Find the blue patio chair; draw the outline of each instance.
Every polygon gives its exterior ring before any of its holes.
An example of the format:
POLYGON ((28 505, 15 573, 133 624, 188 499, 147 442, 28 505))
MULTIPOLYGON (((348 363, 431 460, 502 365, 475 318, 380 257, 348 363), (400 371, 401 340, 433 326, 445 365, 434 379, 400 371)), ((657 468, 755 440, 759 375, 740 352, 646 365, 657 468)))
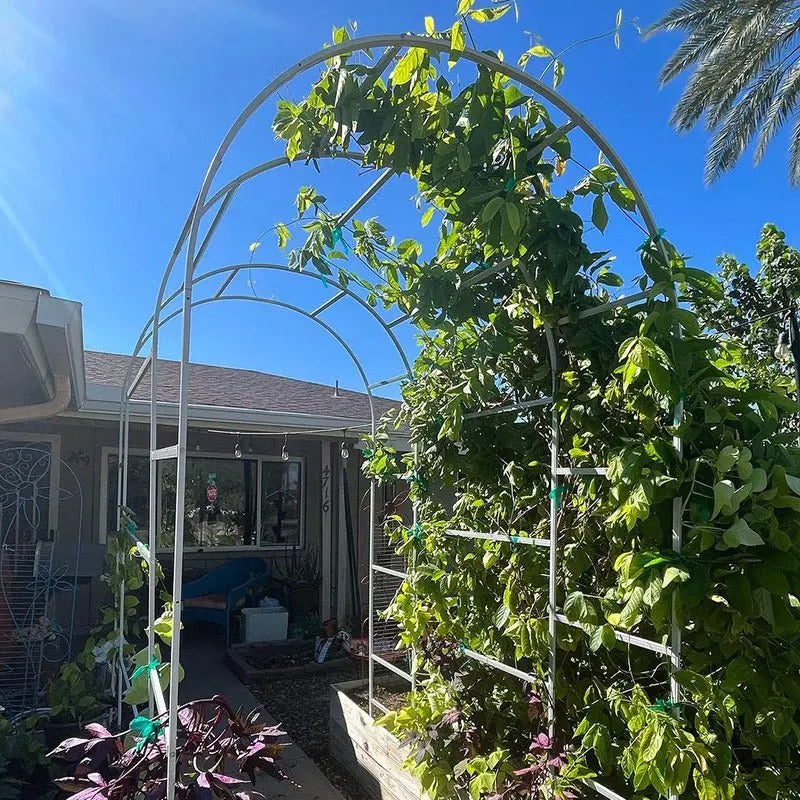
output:
POLYGON ((184 621, 200 621, 213 623, 225 627, 226 637, 226 648, 230 643, 230 627, 232 614, 244 606, 253 580, 267 577, 267 566, 263 559, 255 557, 243 557, 229 561, 222 565, 211 570, 200 578, 182 585, 183 607, 182 617, 184 621))

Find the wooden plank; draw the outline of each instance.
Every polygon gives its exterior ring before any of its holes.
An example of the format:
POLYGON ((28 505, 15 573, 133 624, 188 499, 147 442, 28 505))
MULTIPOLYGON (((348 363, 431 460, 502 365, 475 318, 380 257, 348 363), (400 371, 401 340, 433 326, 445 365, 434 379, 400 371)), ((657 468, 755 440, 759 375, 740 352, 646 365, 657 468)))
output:
POLYGON ((408 752, 393 735, 385 729, 375 725, 367 713, 345 693, 364 686, 366 681, 360 680, 332 685, 330 692, 330 749, 332 754, 358 781, 362 789, 374 800, 420 800, 422 793, 418 780, 402 767, 408 752))

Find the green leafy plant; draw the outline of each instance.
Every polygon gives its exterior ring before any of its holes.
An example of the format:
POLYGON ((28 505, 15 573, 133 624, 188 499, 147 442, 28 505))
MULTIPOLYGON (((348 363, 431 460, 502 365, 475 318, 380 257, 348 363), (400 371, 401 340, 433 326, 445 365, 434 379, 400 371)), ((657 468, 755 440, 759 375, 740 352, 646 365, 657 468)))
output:
POLYGON ((408 175, 416 181, 421 226, 437 223, 430 252, 414 239, 395 240, 377 220, 351 220, 345 227, 311 186, 297 198, 306 236, 289 254, 289 263, 362 286, 369 302, 408 314, 421 331, 420 350, 397 423, 407 426, 416 455, 401 456, 390 447, 385 429, 370 441, 365 473, 380 482, 407 478, 420 521, 409 529, 395 516, 386 531, 414 566, 388 611, 400 627, 401 644, 417 652, 417 682, 406 706, 383 721, 413 746, 409 765, 431 798, 573 796, 593 777, 620 793, 650 799, 674 794, 699 800, 791 800, 800 784, 800 454, 793 436, 782 433, 798 410, 782 383, 765 383, 756 371, 740 369, 732 342, 708 331, 692 306, 724 300, 723 286, 713 275, 691 266, 662 233, 648 237, 639 248, 641 301, 578 320, 575 314, 605 305, 623 282, 607 253, 591 250, 584 237, 590 224, 602 233, 614 213, 635 214, 636 196, 604 160, 589 168, 576 159, 544 105, 503 76, 480 65, 472 82, 458 56, 465 46, 462 19, 448 31, 427 33, 452 41, 447 63, 419 47, 406 50, 385 79, 345 56, 330 58, 306 100, 280 103, 274 127, 290 159, 336 155, 356 141, 366 166, 408 175), (557 507, 559 530, 558 606, 572 625, 558 624, 556 674, 557 717, 552 737, 544 717, 549 659, 547 550, 518 541, 549 536, 551 499, 557 507), (552 395, 564 467, 607 467, 607 474, 565 480, 555 491, 550 485, 550 414, 542 408, 475 418, 468 413, 552 395), (617 634, 629 632, 659 642, 669 642, 674 620, 683 633, 680 703, 670 696, 670 667, 662 656, 624 645, 617 634), (467 649, 515 666, 532 676, 529 685, 465 656, 467 649), (456 540, 447 529, 503 532, 509 541, 456 540), (559 370, 553 387, 545 325, 553 332, 559 370), (683 552, 672 550, 674 510, 682 517, 683 552), (459 62, 458 89, 445 72, 459 62))
POLYGON ((25 800, 30 797, 42 800, 53 800, 59 793, 51 784, 54 774, 46 755, 46 750, 36 733, 37 720, 31 717, 14 724, 7 718, 0 716, 0 800, 25 800))

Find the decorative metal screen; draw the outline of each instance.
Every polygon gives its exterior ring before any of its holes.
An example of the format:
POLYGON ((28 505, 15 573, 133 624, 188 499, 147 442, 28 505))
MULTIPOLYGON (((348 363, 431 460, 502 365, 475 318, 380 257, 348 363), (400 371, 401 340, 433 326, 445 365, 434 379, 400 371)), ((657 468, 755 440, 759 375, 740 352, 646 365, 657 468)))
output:
POLYGON ((76 501, 76 517, 80 528, 82 513, 80 487, 68 465, 65 472, 72 476, 76 489, 67 490, 60 487, 61 461, 53 455, 49 442, 13 442, 0 440, 0 705, 10 714, 24 713, 42 704, 41 696, 47 665, 54 665, 69 657, 71 652, 76 584, 76 570, 65 564, 53 569, 54 538, 58 504, 69 499, 76 501), (67 595, 66 613, 57 618, 53 601, 58 593, 60 601, 67 595))

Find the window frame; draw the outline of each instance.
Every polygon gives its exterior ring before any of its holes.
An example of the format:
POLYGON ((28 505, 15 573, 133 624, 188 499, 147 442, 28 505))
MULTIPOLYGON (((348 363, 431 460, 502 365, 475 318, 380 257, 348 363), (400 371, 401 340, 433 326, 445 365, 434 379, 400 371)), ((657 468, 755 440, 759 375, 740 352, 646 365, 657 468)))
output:
MULTIPOLYGON (((308 472, 307 471, 307 458, 303 456, 290 456, 286 461, 279 455, 267 455, 251 453, 242 453, 242 460, 257 461, 256 535, 259 543, 254 545, 233 545, 217 547, 184 547, 183 553, 205 553, 277 551, 284 551, 288 547, 299 550, 306 547, 306 513, 308 472), (295 544, 278 543, 261 545, 263 463, 298 463, 300 467, 300 494, 298 527, 299 531, 299 541, 295 544)), ((109 457, 118 455, 118 447, 109 446, 101 448, 100 504, 100 542, 105 544, 107 527, 109 457)), ((186 453, 187 459, 198 458, 237 461, 230 453, 225 453, 193 450, 186 453)), ((157 465, 158 482, 157 503, 157 526, 161 529, 162 507, 162 469, 165 462, 159 461, 157 465)), ((129 449, 129 455, 149 456, 149 451, 145 449, 129 449)), ((159 548, 157 553, 174 553, 174 548, 159 548)))

